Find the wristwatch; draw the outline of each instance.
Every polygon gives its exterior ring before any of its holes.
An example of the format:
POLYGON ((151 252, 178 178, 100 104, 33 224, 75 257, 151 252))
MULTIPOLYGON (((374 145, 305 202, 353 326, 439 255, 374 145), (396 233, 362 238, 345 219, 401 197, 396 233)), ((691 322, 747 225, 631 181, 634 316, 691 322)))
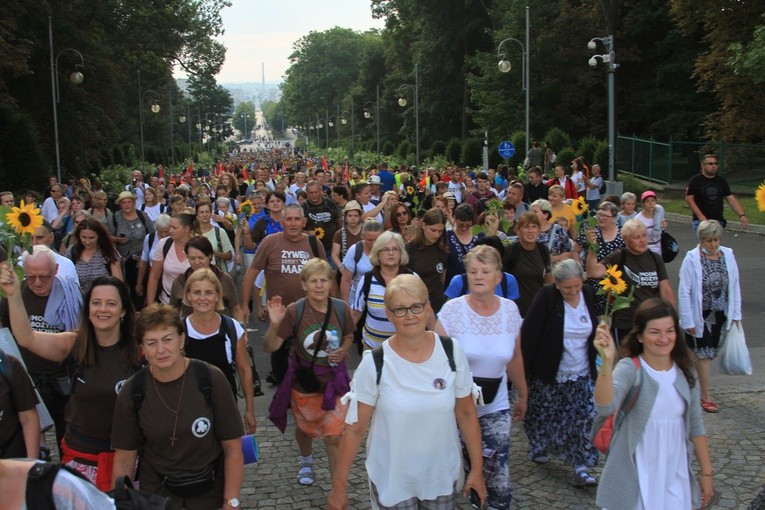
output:
POLYGON ((230 507, 235 508, 239 508, 240 506, 240 502, 238 498, 232 498, 224 501, 224 503, 229 505, 230 507))

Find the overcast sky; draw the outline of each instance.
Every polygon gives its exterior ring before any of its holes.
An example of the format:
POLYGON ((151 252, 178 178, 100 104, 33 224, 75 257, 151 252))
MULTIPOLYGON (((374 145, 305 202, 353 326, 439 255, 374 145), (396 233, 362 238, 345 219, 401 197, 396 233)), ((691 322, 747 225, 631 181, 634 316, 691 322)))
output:
POLYGON ((292 53, 293 42, 313 31, 324 31, 336 26, 363 31, 370 28, 384 28, 384 21, 372 19, 369 0, 232 0, 232 6, 222 10, 225 33, 221 40, 226 47, 226 60, 217 79, 218 83, 261 82, 261 61, 265 67, 266 82, 280 81, 289 66, 288 56, 292 53))

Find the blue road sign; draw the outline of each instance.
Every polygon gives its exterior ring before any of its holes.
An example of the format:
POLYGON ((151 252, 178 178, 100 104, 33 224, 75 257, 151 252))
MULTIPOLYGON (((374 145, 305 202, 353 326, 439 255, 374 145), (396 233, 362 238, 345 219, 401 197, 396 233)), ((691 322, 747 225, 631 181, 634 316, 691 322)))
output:
POLYGON ((504 158, 508 159, 512 157, 515 152, 515 148, 511 141, 504 141, 499 144, 498 149, 499 154, 504 158))

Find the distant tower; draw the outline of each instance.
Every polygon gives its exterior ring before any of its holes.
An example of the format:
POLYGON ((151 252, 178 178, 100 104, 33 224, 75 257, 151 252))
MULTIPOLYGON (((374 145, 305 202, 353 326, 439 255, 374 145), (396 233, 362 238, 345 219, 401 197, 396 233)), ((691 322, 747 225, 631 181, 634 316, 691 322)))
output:
POLYGON ((262 91, 265 92, 265 73, 264 62, 261 63, 262 69, 262 91))

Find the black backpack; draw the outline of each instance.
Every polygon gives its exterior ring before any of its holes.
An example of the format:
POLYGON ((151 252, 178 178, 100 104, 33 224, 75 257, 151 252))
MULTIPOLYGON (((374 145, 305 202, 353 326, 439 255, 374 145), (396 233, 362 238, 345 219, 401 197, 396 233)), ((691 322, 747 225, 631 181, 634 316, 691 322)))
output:
MULTIPOLYGON (((37 510, 55 510, 56 508, 53 497, 53 486, 59 471, 64 470, 72 476, 81 479, 84 485, 91 483, 78 472, 66 466, 56 463, 45 462, 34 464, 28 473, 25 497, 27 508, 37 510)), ((114 490, 107 493, 114 501, 117 510, 170 510, 170 499, 158 495, 141 492, 133 488, 132 482, 126 476, 123 483, 117 483, 114 490)))
MULTIPOLYGON (((521 247, 519 242, 513 242, 505 249, 509 251, 509 257, 503 271, 513 274, 513 270, 521 255, 521 247)), ((537 247, 543 261, 545 268, 549 268, 551 263, 551 259, 549 250, 545 244, 537 241, 537 247)))
MULTIPOLYGON (((379 385, 381 378, 384 359, 384 353, 381 345, 372 349, 372 355, 376 370, 376 384, 379 385)), ((454 360, 453 347, 453 342, 451 337, 438 335, 448 359, 449 365, 452 372, 456 372, 456 365, 454 360)))
POLYGON ((606 193, 607 189, 607 185, 605 179, 602 179, 603 184, 600 186, 599 191, 600 194, 603 195, 606 193))

